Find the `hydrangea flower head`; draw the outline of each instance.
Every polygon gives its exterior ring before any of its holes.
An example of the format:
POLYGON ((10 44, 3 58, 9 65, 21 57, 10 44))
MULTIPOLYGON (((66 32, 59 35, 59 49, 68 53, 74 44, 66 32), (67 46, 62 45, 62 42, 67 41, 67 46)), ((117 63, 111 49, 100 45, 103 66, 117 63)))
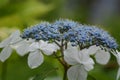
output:
POLYGON ((74 45, 79 45, 84 48, 94 45, 106 47, 112 49, 116 49, 118 46, 116 42, 113 37, 112 37, 105 31, 101 29, 94 26, 90 26, 79 24, 76 22, 68 20, 58 20, 51 24, 46 22, 39 24, 27 29, 25 29, 22 35, 22 38, 26 38, 27 39, 31 38, 37 40, 51 41, 51 40, 55 41, 59 41, 63 40, 67 42, 71 42, 73 46, 74 45))
MULTIPOLYGON (((20 31, 18 31, 12 34, 15 34, 13 35, 6 40, 1 43, 0 44, 0 48, 4 48, 0 55, 0 59, 1 61, 5 61, 11 54, 12 50, 11 48, 14 48, 20 55, 24 55, 27 53, 29 53, 28 58, 28 64, 31 69, 36 68, 42 64, 44 60, 44 56, 43 53, 48 56, 50 55, 54 55, 56 59, 58 59, 63 66, 67 74, 68 79, 71 80, 85 80, 87 79, 88 71, 92 70, 94 68, 94 64, 95 64, 94 60, 96 60, 96 62, 103 65, 108 63, 108 62, 110 58, 110 52, 114 54, 118 61, 118 62, 120 66, 120 57, 119 55, 120 53, 115 50, 119 47, 118 46, 114 38, 109 35, 109 33, 99 28, 94 26, 84 25, 78 23, 71 20, 65 19, 67 20, 59 19, 61 20, 56 20, 56 21, 52 23, 44 22, 41 23, 28 28, 24 30, 20 37, 20 31), (16 42, 17 38, 19 42, 18 43, 16 42), (94 58, 94 59, 90 56, 92 55, 94 58)), ((119 78, 120 74, 120 67, 119 69, 117 79, 119 78)))

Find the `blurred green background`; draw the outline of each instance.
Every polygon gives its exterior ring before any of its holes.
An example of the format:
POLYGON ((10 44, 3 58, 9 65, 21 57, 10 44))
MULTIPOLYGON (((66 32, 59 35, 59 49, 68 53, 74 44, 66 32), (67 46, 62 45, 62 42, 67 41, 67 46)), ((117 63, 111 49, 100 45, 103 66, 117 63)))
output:
MULTIPOLYGON (((0 41, 1 41, 9 35, 13 31, 20 28, 21 32, 24 28, 40 23, 42 21, 47 21, 52 22, 56 20, 61 18, 66 19, 71 19, 75 21, 77 21, 83 24, 95 25, 101 27, 106 30, 117 40, 118 44, 120 44, 120 1, 118 0, 0 0, 0 41)), ((43 78, 47 76, 48 77, 44 80, 62 80, 62 66, 52 57, 45 57, 45 62, 39 68, 31 70, 28 66, 27 63, 27 55, 23 57, 18 56, 15 52, 14 52, 8 60, 4 63, 0 62, 0 80, 31 80, 35 75, 36 79, 34 80, 43 80, 43 78)), ((116 75, 118 66, 114 56, 113 58, 113 55, 111 60, 107 65, 103 66, 99 65, 95 65, 95 69, 90 72, 89 73, 88 80, 115 80, 116 75)))

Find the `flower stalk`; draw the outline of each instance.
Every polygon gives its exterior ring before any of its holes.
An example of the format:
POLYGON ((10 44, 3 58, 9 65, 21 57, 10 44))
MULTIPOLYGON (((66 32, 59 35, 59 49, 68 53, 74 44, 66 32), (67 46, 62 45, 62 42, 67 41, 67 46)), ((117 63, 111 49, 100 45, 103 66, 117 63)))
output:
POLYGON ((7 76, 6 77, 7 73, 7 62, 9 61, 4 61, 6 62, 2 63, 2 69, 1 76, 1 80, 6 80, 7 76))
POLYGON ((65 48, 66 49, 67 49, 66 45, 64 45, 64 40, 61 40, 61 44, 59 44, 56 42, 55 42, 60 48, 60 53, 61 57, 59 57, 56 53, 55 51, 54 54, 57 59, 62 65, 64 70, 63 79, 64 80, 68 80, 67 77, 67 72, 68 68, 69 68, 67 63, 65 62, 64 57, 64 46, 65 48))
POLYGON ((63 80, 67 80, 67 75, 68 65, 65 61, 63 57, 64 55, 64 42, 63 44, 64 40, 62 38, 60 50, 62 57, 62 61, 64 62, 63 67, 64 65, 64 71, 63 80))

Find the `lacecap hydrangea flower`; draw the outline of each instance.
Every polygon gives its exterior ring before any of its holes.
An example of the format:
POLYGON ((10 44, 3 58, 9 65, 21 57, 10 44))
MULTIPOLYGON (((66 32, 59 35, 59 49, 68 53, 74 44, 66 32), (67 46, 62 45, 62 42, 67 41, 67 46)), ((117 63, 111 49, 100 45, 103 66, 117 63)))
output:
MULTIPOLYGON (((14 48, 17 52, 18 54, 22 55, 29 54, 28 59, 28 64, 31 69, 36 68, 42 64, 44 60, 43 54, 48 55, 48 56, 51 55, 56 56, 55 58, 59 60, 59 61, 63 66, 65 70, 66 75, 67 74, 68 80, 87 80, 88 71, 92 70, 94 67, 95 62, 91 55, 95 58, 96 62, 103 65, 107 64, 110 58, 110 53, 114 54, 117 59, 118 63, 120 61, 118 53, 120 52, 117 51, 118 46, 114 38, 109 35, 109 33, 95 26, 85 25, 83 25, 68 19, 64 20, 60 19, 52 23, 47 22, 43 22, 39 24, 32 26, 24 30, 22 34, 19 33, 18 38, 19 36, 20 40, 11 44, 11 43, 15 37, 9 37, 11 38, 7 43, 5 39, 5 41, 1 42, 0 47, 5 47, 1 53, 0 55, 0 59, 1 61, 5 61, 10 55, 11 53, 11 49, 9 50, 7 49, 6 51, 6 46, 12 48, 14 48), (9 52, 7 55, 5 52, 5 51, 9 52), (58 52, 59 49, 59 54, 58 52)), ((117 79, 119 78, 120 74, 120 69, 118 72, 117 79)), ((63 80, 67 79, 66 78, 66 76, 65 74, 63 80)))

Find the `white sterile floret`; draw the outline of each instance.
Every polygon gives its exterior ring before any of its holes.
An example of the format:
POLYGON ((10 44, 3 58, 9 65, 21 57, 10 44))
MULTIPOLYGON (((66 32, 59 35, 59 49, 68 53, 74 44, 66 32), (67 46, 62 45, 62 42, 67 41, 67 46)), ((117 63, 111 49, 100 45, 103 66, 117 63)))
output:
POLYGON ((103 65, 107 64, 110 59, 110 53, 103 50, 98 50, 95 56, 96 62, 103 65))
POLYGON ((28 51, 30 52, 28 58, 28 63, 29 67, 33 69, 33 68, 37 68, 39 66, 43 63, 44 58, 42 53, 43 51, 43 53, 47 55, 51 55, 55 50, 56 52, 58 48, 57 47, 54 43, 51 43, 45 42, 41 40, 41 41, 38 42, 34 42, 29 46, 28 51), (41 52, 41 51, 42 51, 42 52, 41 52))
POLYGON ((113 55, 116 57, 119 67, 117 74, 116 80, 118 80, 120 76, 120 52, 116 50, 116 52, 113 52, 113 55))
POLYGON ((58 50, 60 48, 54 43, 50 43, 43 41, 41 41, 40 49, 45 53, 43 54, 49 55, 53 54, 53 52, 58 50))
POLYGON ((18 30, 14 32, 9 36, 11 37, 9 37, 0 43, 0 48, 4 48, 3 49, 0 54, 0 60, 3 62, 10 57, 11 53, 12 53, 12 49, 11 46, 15 44, 20 41, 21 41, 20 35, 20 31, 18 30))
POLYGON ((74 47, 68 44, 68 48, 64 51, 64 58, 66 62, 70 65, 73 65, 68 69, 67 76, 68 74, 68 79, 71 80, 86 80, 87 76, 87 72, 93 69, 94 67, 94 62, 92 58, 89 56, 92 55, 95 57, 97 63, 101 64, 105 64, 108 63, 108 62, 110 58, 110 53, 106 51, 101 49, 101 48, 94 45, 88 48, 87 48, 80 50, 78 46, 74 46, 74 47), (72 78, 73 77, 75 78, 72 78))
POLYGON ((29 52, 28 49, 30 45, 35 41, 31 39, 28 40, 22 40, 19 42, 13 45, 12 44, 12 48, 14 48, 20 56, 23 56, 29 52))
POLYGON ((68 49, 67 48, 64 52, 64 58, 67 63, 71 65, 73 65, 68 69, 67 76, 68 74, 68 79, 71 80, 86 80, 87 76, 87 72, 93 69, 94 67, 93 68, 94 63, 93 59, 89 56, 90 55, 83 52, 85 51, 81 50, 81 52, 78 47, 75 47, 69 46, 68 49), (73 72, 74 70, 74 74, 73 72), (71 78, 72 77, 74 78, 71 78))
POLYGON ((110 53, 107 51, 103 50, 99 47, 95 45, 88 48, 89 49, 84 50, 86 54, 87 53, 91 55, 94 55, 95 58, 97 63, 102 64, 102 65, 107 64, 110 58, 110 53))
POLYGON ((36 68, 43 63, 44 59, 43 54, 38 50, 31 52, 30 53, 28 57, 28 63, 29 67, 33 69, 34 68, 36 68))
POLYGON ((70 67, 67 72, 68 80, 86 80, 88 73, 84 68, 84 66, 82 65, 76 65, 71 67, 70 67))

